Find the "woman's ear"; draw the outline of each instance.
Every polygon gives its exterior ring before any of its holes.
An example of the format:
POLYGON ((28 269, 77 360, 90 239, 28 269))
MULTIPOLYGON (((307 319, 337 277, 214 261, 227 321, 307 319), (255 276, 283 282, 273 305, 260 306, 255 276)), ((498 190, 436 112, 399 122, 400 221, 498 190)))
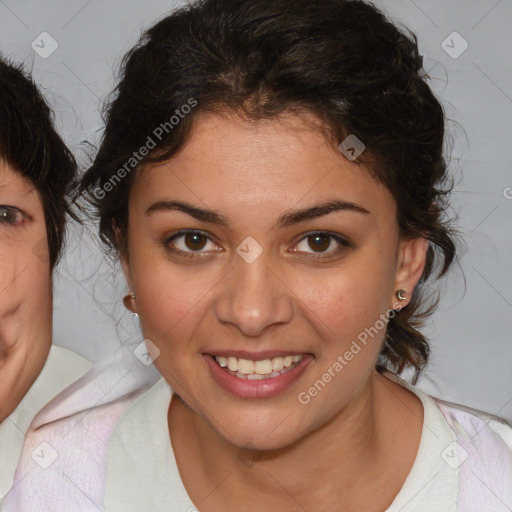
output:
POLYGON ((428 248, 429 248, 429 240, 420 236, 419 238, 409 239, 403 238, 400 242, 398 251, 397 266, 395 275, 394 292, 391 303, 397 305, 398 300, 396 294, 398 290, 402 291, 401 296, 406 298, 399 302, 400 307, 404 307, 410 302, 414 288, 422 276, 425 267, 428 248))
POLYGON ((130 290, 132 289, 132 284, 130 266, 128 261, 125 257, 121 255, 120 257, 120 261, 123 274, 130 290))
POLYGON ((123 303, 126 308, 133 313, 137 312, 136 308, 135 297, 132 286, 131 271, 130 267, 129 262, 124 253, 120 253, 120 257, 121 267, 130 291, 128 295, 123 298, 123 303))
POLYGON ((116 248, 120 258, 121 267, 129 289, 130 291, 123 299, 123 303, 126 308, 133 313, 137 313, 135 300, 135 296, 133 289, 129 259, 129 254, 128 245, 115 221, 112 221, 112 228, 114 235, 116 248))

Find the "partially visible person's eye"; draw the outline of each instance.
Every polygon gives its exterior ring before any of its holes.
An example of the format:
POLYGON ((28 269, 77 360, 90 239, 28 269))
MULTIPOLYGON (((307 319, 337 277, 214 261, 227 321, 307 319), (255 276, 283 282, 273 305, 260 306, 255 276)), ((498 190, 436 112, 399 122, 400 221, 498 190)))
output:
POLYGON ((0 205, 0 225, 12 226, 16 226, 20 224, 27 218, 26 214, 19 209, 15 207, 6 205, 0 205))
POLYGON ((305 252, 309 257, 318 258, 324 258, 336 255, 345 249, 353 247, 351 243, 337 234, 323 231, 317 231, 305 235, 296 246, 297 248, 302 244, 304 244, 302 249, 292 251, 295 252, 305 252), (308 252, 307 248, 312 249, 313 252, 308 252), (331 246, 335 246, 334 250, 331 246))
MULTIPOLYGON (((205 250, 205 246, 209 240, 213 244, 211 237, 206 233, 196 230, 182 230, 165 240, 165 245, 168 250, 176 254, 191 258, 198 257, 203 257, 209 254, 200 252, 205 250)), ((217 252, 219 249, 213 249, 213 252, 217 252)), ((208 252, 211 253, 212 249, 208 252)))

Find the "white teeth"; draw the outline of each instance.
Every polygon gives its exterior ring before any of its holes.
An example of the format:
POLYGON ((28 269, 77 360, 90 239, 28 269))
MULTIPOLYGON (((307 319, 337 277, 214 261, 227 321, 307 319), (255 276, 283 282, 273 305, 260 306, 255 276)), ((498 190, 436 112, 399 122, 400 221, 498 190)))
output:
POLYGON ((274 371, 281 371, 284 367, 284 358, 280 357, 279 357, 272 359, 272 367, 274 371))
POLYGON ((304 355, 292 355, 294 356, 278 357, 274 358, 254 361, 230 356, 231 357, 215 356, 217 362, 222 368, 226 368, 235 375, 240 378, 245 378, 253 380, 278 376, 297 366, 304 357, 304 355))
POLYGON ((264 379, 267 377, 263 375, 254 374, 251 374, 246 376, 246 378, 249 380, 257 380, 264 379))
MULTIPOLYGON (((239 372, 246 375, 249 374, 253 374, 255 369, 255 362, 251 360, 242 359, 238 359, 238 372, 239 372)), ((260 372, 255 372, 258 373, 260 372)))
POLYGON ((256 361, 254 365, 254 373, 261 375, 271 374, 272 370, 272 361, 269 359, 267 359, 265 360, 256 361))

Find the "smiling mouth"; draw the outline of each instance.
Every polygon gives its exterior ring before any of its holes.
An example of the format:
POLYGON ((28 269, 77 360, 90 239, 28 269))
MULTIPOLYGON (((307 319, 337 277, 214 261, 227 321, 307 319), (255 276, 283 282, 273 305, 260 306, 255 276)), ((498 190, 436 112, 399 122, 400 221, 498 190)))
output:
POLYGON ((218 365, 231 375, 243 380, 256 380, 271 379, 285 374, 298 366, 306 354, 302 355, 297 355, 281 357, 276 357, 271 359, 253 360, 239 358, 231 356, 227 357, 221 356, 212 356, 218 365))

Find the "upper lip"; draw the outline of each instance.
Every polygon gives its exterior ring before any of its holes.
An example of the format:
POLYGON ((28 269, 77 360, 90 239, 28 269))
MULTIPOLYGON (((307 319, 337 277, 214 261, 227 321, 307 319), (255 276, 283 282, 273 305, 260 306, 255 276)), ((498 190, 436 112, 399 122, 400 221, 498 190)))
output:
POLYGON ((273 359, 273 358, 309 354, 307 351, 301 351, 269 350, 256 352, 252 352, 240 350, 217 350, 213 351, 208 351, 204 353, 216 357, 234 357, 240 359, 252 360, 257 361, 255 360, 273 359))

